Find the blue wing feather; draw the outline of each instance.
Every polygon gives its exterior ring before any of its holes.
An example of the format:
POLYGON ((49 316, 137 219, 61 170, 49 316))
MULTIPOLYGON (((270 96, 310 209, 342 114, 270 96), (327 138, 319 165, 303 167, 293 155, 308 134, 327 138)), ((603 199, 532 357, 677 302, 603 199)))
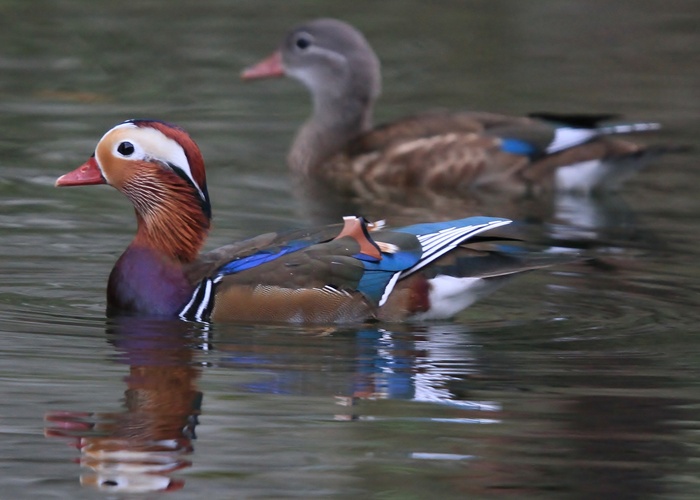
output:
MULTIPOLYGON (((393 253, 383 253, 380 261, 363 254, 353 256, 363 263, 365 271, 357 287, 358 291, 378 303, 386 293, 387 289, 396 273, 410 274, 475 234, 493 225, 501 225, 511 222, 506 219, 487 217, 470 217, 464 219, 440 222, 418 224, 395 229, 394 231, 413 235, 420 238, 436 236, 429 250, 425 247, 412 250, 400 249, 393 253), (449 231, 461 228, 467 229, 462 236, 449 236, 449 231), (439 233, 447 231, 446 237, 439 233)), ((283 256, 317 244, 317 241, 305 240, 298 240, 273 249, 265 249, 233 261, 219 268, 217 275, 219 277, 244 271, 275 260, 283 256)))
POLYGON ((436 242, 432 242, 430 250, 423 246, 420 250, 408 251, 401 251, 394 253, 383 253, 381 262, 363 262, 365 272, 358 285, 358 290, 376 302, 380 301, 385 294, 386 290, 395 274, 399 272, 410 274, 424 265, 434 260, 470 237, 492 226, 497 226, 510 223, 509 219, 504 219, 488 217, 472 217, 464 219, 441 222, 419 224, 396 229, 395 231, 414 235, 418 237, 437 236, 436 242), (452 230, 461 228, 472 229, 451 236, 452 230))
POLYGON ((534 145, 523 140, 509 138, 505 138, 501 140, 501 150, 507 153, 518 155, 529 156, 533 156, 538 153, 542 153, 534 145))
MULTIPOLYGON (((476 234, 494 228, 511 223, 508 219, 485 217, 471 217, 465 219, 441 222, 420 224, 395 229, 394 233, 402 233, 416 237, 409 244, 410 238, 385 235, 386 241, 382 241, 381 231, 376 234, 378 242, 393 245, 381 253, 381 259, 365 254, 358 254, 354 256, 362 264, 364 272, 357 285, 356 289, 380 307, 385 304, 397 281, 433 262, 476 234), (400 248, 402 244, 408 247, 400 248)), ((189 302, 179 311, 179 316, 184 319, 200 321, 208 320, 214 306, 215 289, 225 276, 248 270, 295 252, 311 247, 328 240, 325 236, 297 240, 263 249, 232 261, 221 266, 216 274, 203 279, 193 292, 189 302)))
POLYGON ((287 254, 292 253, 317 243, 313 241, 294 241, 284 246, 279 247, 275 250, 266 249, 245 257, 233 261, 221 267, 217 274, 220 276, 233 274, 262 265, 263 264, 275 260, 280 257, 287 254))
POLYGON ((401 251, 393 254, 383 254, 382 260, 377 262, 364 262, 365 272, 356 288, 366 296, 377 302, 382 298, 386 288, 394 274, 410 268, 419 262, 422 255, 420 251, 411 252, 405 251, 401 251))

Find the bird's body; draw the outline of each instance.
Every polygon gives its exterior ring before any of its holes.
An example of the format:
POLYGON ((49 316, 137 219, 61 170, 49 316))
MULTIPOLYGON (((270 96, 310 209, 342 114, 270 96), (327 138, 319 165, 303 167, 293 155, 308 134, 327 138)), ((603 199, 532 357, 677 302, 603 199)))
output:
POLYGON ((347 23, 333 19, 317 19, 296 27, 289 32, 276 53, 243 72, 243 78, 249 80, 287 75, 298 80, 310 90, 314 112, 298 132, 288 155, 288 162, 292 170, 300 175, 323 180, 340 187, 353 186, 364 189, 373 185, 406 188, 423 188, 463 192, 485 188, 521 193, 557 190, 578 191, 613 190, 634 171, 661 152, 617 137, 621 134, 657 129, 659 125, 651 123, 603 125, 613 115, 561 115, 538 113, 527 116, 512 116, 476 111, 449 112, 439 111, 420 114, 377 127, 372 124, 373 108, 381 90, 379 60, 363 35, 347 23))
POLYGON ((145 120, 130 120, 111 129, 98 144, 94 155, 84 165, 56 180, 58 186, 109 184, 125 194, 136 208, 137 234, 111 271, 107 291, 108 314, 180 318, 200 321, 219 320, 312 323, 353 323, 376 320, 438 319, 451 317, 502 282, 502 278, 540 266, 521 262, 519 257, 483 251, 471 246, 494 238, 484 234, 511 222, 507 219, 478 217, 388 229, 356 217, 346 217, 343 225, 262 235, 200 254, 209 229, 211 212, 203 160, 197 146, 183 129, 161 122, 145 120))

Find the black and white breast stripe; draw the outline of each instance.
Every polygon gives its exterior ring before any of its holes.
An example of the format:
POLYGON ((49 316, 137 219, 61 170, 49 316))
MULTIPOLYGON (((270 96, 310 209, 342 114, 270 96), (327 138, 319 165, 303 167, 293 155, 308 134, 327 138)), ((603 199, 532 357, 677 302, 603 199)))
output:
POLYGON ((190 300, 178 314, 181 319, 193 321, 208 321, 214 305, 214 295, 215 285, 221 281, 222 276, 218 276, 213 279, 207 278, 201 282, 194 291, 190 300))

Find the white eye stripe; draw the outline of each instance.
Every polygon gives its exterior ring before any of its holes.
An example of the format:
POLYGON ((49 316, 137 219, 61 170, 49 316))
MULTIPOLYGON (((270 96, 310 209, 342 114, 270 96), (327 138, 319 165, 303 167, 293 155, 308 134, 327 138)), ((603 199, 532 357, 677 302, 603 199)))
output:
POLYGON ((180 144, 174 140, 166 136, 158 130, 150 127, 139 127, 132 123, 128 122, 117 126, 112 130, 127 129, 132 130, 132 134, 124 134, 121 139, 114 144, 114 153, 120 156, 124 156, 117 152, 119 145, 124 142, 130 142, 133 146, 135 151, 128 157, 142 159, 157 159, 165 163, 171 163, 186 171, 191 178, 192 176, 191 169, 184 150, 180 144))
POLYGON ((202 190, 194 178, 188 159, 182 146, 176 141, 165 135, 157 129, 149 127, 140 127, 131 122, 125 122, 111 129, 105 136, 113 134, 117 134, 111 152, 115 157, 135 160, 156 161, 176 167, 186 174, 197 189, 202 199, 206 199, 202 190), (126 142, 130 143, 135 151, 126 156, 118 151, 120 145, 126 142))
POLYGON ((116 156, 123 158, 134 159, 148 159, 145 153, 137 141, 127 138, 114 144, 112 153, 116 156), (124 154, 119 151, 126 144, 131 145, 133 150, 130 154, 124 154))

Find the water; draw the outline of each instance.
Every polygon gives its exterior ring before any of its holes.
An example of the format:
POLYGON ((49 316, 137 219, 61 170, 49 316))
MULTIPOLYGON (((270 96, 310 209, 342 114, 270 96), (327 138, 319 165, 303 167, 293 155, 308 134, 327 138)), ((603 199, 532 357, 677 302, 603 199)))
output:
MULTIPOLYGON (((102 490, 171 488, 170 498, 486 498, 491 496, 566 498, 695 498, 698 494, 698 427, 700 341, 697 337, 700 245, 697 152, 664 158, 629 182, 621 195, 591 200, 563 197, 526 209, 534 232, 596 249, 596 262, 534 273, 517 280, 451 323, 336 329, 231 325, 193 326, 177 322, 107 321, 103 312, 106 275, 133 233, 133 212, 119 194, 105 187, 54 190, 54 178, 84 162, 105 130, 128 117, 154 117, 181 124, 190 131, 205 153, 216 220, 209 248, 260 232, 307 225, 312 218, 330 216, 294 196, 283 160, 290 139, 310 108, 305 91, 291 80, 242 84, 239 70, 270 52, 289 25, 319 15, 339 16, 361 27, 383 60, 385 92, 378 109, 379 121, 432 107, 470 108, 519 113, 535 110, 617 112, 632 120, 660 120, 666 128, 643 140, 698 145, 700 5, 692 1, 483 1, 430 4, 419 2, 301 2, 265 5, 255 1, 123 2, 110 7, 87 1, 0 2, 0 363, 1 498, 116 498, 102 490)), ((407 213, 401 206, 368 206, 366 210, 398 219, 429 216, 426 206, 416 203, 407 213)))

